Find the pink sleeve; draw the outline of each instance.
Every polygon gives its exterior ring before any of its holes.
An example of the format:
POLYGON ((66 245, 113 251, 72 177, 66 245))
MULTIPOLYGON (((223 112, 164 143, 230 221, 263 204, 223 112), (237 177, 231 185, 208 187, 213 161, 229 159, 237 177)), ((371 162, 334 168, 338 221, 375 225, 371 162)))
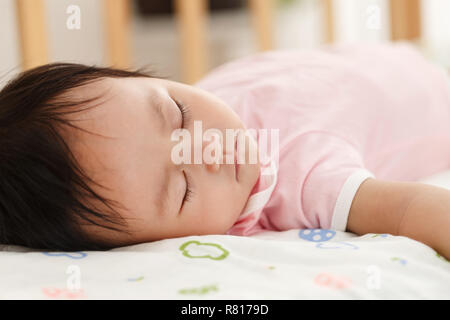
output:
POLYGON ((346 231, 347 221, 351 205, 354 197, 359 187, 363 181, 370 177, 374 178, 373 174, 365 168, 361 154, 354 146, 342 138, 326 133, 313 133, 304 138, 302 149, 308 151, 310 160, 308 164, 311 168, 304 178, 301 199, 301 204, 306 220, 313 221, 318 221, 320 228, 342 231, 346 231))

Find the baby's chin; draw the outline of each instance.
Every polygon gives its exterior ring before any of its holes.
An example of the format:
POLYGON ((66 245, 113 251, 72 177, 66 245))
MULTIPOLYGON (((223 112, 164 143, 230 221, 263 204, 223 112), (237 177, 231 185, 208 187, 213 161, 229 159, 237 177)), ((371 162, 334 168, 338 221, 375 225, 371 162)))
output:
POLYGON ((243 207, 242 208, 241 213, 245 208, 247 204, 249 197, 254 193, 255 193, 257 187, 261 172, 260 163, 258 162, 255 164, 247 164, 246 167, 247 172, 245 184, 246 184, 246 194, 245 203, 243 207))

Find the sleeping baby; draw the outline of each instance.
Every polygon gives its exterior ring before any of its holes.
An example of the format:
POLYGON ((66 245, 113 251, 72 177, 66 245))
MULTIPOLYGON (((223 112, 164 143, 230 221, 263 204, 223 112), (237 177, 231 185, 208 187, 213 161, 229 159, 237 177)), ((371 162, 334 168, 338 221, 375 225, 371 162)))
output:
POLYGON ((349 45, 310 50, 284 50, 259 53, 227 63, 215 69, 192 86, 172 81, 147 71, 129 71, 67 63, 48 64, 22 73, 8 83, 0 93, 0 243, 50 250, 98 250, 190 235, 224 234, 247 237, 265 230, 277 230, 320 228, 351 232, 357 234, 386 233, 408 237, 422 242, 450 259, 450 190, 417 182, 422 178, 450 168, 450 85, 447 75, 407 44, 387 45, 349 45))

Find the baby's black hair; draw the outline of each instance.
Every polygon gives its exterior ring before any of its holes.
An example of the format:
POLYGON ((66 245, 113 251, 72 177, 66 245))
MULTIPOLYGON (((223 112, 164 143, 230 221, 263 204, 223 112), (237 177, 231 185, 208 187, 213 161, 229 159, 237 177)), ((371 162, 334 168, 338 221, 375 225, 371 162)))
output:
POLYGON ((80 220, 106 228, 124 232, 125 221, 113 208, 111 200, 105 199, 91 189, 87 182, 98 185, 84 173, 60 131, 63 126, 69 126, 83 131, 67 119, 64 115, 81 111, 80 106, 97 99, 95 98, 71 102, 64 94, 75 88, 106 78, 148 77, 155 78, 163 78, 142 70, 130 71, 71 63, 51 63, 23 72, 8 82, 0 92, 0 244, 24 246, 30 248, 53 251, 108 250, 112 245, 88 236, 80 227, 80 220), (115 213, 113 215, 90 208, 82 199, 98 199, 115 213), (108 224, 101 224, 97 221, 104 221, 108 224))

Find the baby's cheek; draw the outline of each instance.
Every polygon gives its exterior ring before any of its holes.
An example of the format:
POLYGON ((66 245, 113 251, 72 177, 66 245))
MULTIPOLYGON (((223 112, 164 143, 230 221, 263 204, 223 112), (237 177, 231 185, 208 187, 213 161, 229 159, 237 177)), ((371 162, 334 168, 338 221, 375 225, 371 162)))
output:
POLYGON ((207 228, 209 232, 220 233, 225 233, 237 220, 242 209, 240 203, 243 201, 229 191, 233 188, 227 188, 224 190, 215 190, 217 191, 209 190, 209 196, 212 192, 217 193, 212 197, 210 197, 202 207, 201 214, 201 218, 202 227, 207 228))

